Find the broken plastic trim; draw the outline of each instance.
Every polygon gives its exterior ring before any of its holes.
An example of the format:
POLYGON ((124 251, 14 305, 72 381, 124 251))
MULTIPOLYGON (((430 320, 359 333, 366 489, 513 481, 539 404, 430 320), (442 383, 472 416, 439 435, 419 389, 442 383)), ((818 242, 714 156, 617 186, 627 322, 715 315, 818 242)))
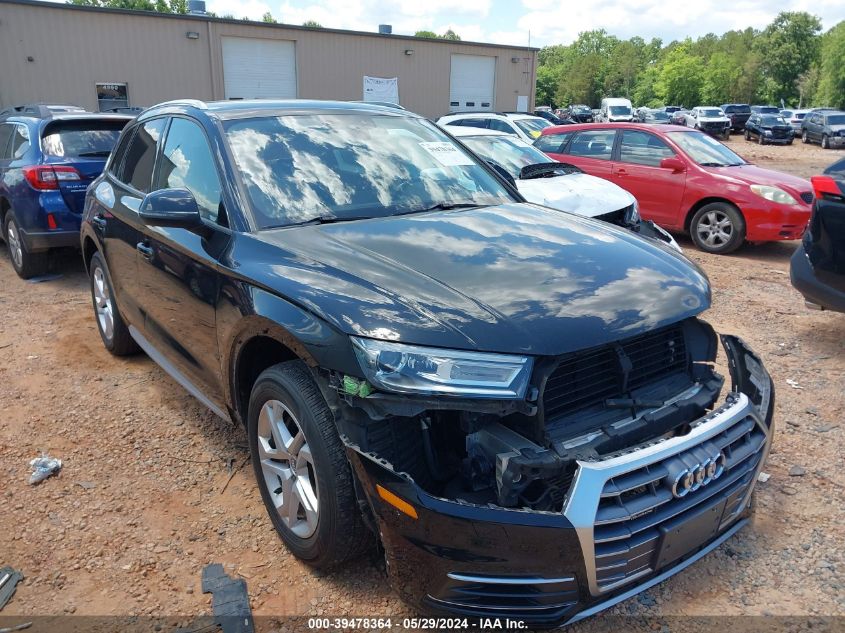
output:
POLYGON ((727 356, 732 383, 732 391, 745 393, 755 406, 767 425, 771 427, 775 400, 775 391, 773 381, 760 359, 741 338, 734 335, 719 335, 727 356))

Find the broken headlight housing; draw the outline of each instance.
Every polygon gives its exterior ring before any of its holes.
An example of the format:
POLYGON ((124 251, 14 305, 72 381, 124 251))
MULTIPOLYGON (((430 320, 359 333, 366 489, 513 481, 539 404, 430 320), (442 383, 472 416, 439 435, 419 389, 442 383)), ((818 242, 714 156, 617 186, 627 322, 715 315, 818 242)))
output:
POLYGON ((431 348, 363 338, 351 337, 356 356, 367 380, 379 389, 392 392, 426 395, 439 395, 476 398, 523 399, 530 378, 533 362, 532 357, 431 348))
POLYGON ((635 226, 639 224, 641 220, 641 217, 639 211, 638 202, 635 200, 632 205, 626 208, 623 221, 627 226, 635 226))

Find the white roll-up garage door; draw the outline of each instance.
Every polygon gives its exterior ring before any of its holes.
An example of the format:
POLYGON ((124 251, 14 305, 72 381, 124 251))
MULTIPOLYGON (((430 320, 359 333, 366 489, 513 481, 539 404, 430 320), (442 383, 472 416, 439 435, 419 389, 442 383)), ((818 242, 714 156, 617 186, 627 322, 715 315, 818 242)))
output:
POLYGON ((288 41, 235 37, 224 36, 222 42, 225 99, 282 98, 297 98, 295 42, 288 41))
POLYGON ((450 111, 455 112, 474 110, 493 110, 494 106, 496 57, 454 54, 451 57, 450 87, 450 111))

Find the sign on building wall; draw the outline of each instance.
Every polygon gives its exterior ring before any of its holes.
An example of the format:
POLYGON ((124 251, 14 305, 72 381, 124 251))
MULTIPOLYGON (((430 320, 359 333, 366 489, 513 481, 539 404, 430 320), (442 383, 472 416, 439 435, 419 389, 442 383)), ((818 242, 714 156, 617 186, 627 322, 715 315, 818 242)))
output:
POLYGON ((399 104, 398 78, 384 78, 363 76, 363 100, 368 102, 377 101, 399 104))
POLYGON ((96 83, 97 98, 99 111, 103 112, 115 108, 124 108, 129 106, 128 91, 127 83, 96 83))

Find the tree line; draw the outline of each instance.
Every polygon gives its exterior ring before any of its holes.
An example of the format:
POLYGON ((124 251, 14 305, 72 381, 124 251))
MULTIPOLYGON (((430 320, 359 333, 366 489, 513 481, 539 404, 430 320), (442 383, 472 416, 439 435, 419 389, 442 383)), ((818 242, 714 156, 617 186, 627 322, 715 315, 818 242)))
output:
POLYGON ((768 103, 793 107, 827 106, 845 108, 845 20, 823 33, 820 18, 805 12, 781 12, 763 31, 752 28, 672 42, 667 45, 657 38, 646 41, 640 37, 621 40, 602 29, 582 32, 572 44, 546 46, 538 52, 536 104, 556 107, 572 104, 586 104, 596 108, 603 97, 627 97, 637 106, 681 105, 688 107, 729 103, 768 103))

